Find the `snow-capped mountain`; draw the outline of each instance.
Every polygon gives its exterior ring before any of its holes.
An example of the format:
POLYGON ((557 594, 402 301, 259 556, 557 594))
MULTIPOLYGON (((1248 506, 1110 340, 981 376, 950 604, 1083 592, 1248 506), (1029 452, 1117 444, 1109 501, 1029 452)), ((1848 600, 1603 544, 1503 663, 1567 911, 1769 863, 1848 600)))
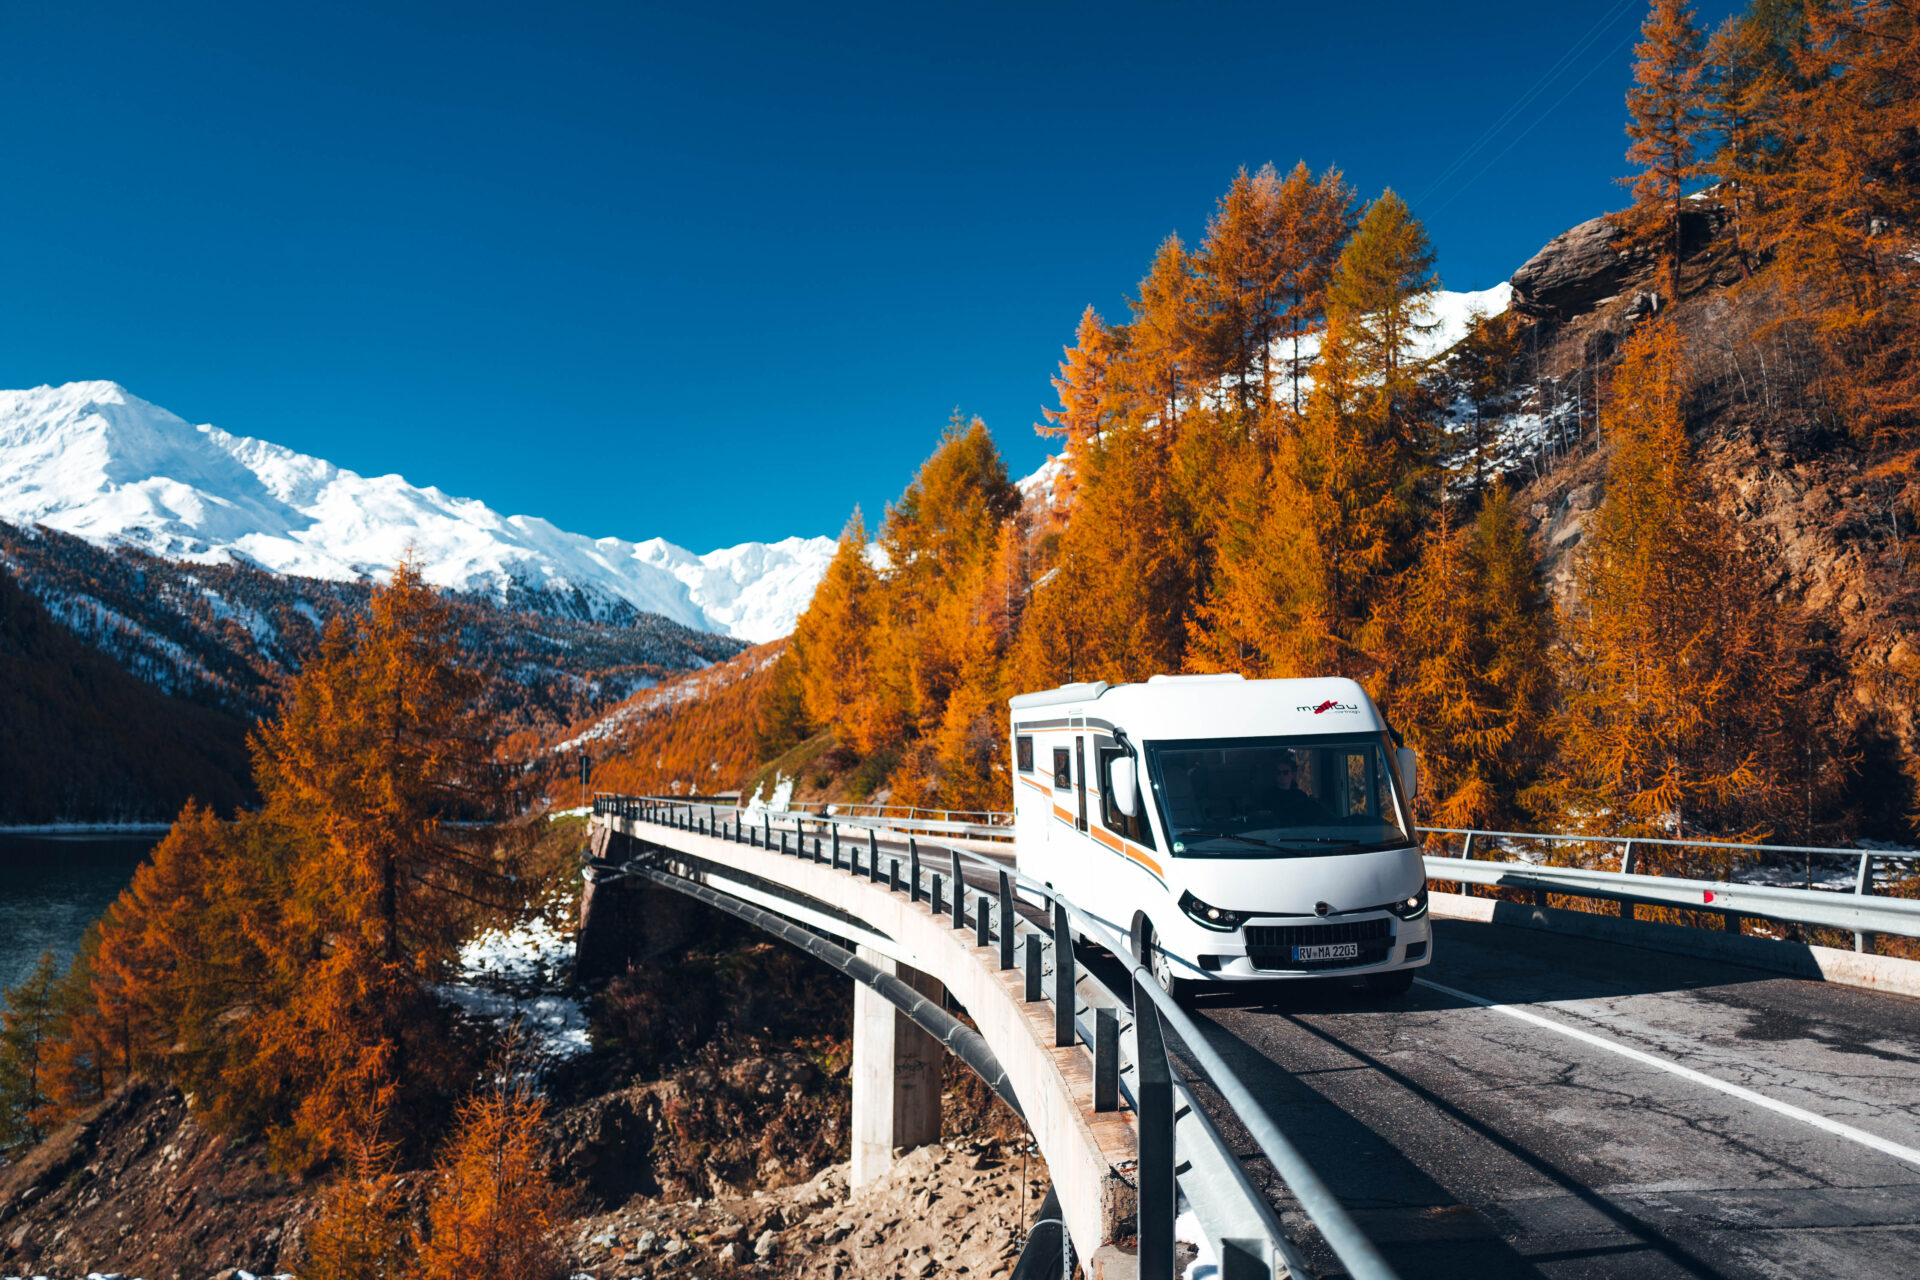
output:
POLYGON ((20 525, 40 524, 102 544, 130 544, 170 559, 216 563, 240 560, 274 572, 335 580, 379 579, 412 547, 431 582, 543 612, 618 622, 637 612, 657 613, 685 625, 759 643, 789 633, 833 555, 834 539, 791 537, 775 543, 748 543, 699 555, 657 538, 637 543, 571 534, 536 516, 502 516, 481 502, 411 485, 398 475, 367 477, 277 445, 186 421, 106 380, 0 392, 0 520, 20 525))

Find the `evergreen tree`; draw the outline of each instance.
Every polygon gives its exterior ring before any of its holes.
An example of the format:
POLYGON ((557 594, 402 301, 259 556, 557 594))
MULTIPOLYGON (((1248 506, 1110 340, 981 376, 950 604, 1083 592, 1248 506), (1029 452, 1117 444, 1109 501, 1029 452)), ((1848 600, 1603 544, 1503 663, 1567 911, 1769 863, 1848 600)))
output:
POLYGON ((1687 185, 1704 171, 1697 160, 1698 145, 1705 126, 1707 85, 1702 34, 1682 0, 1653 0, 1642 26, 1642 41, 1636 46, 1635 87, 1627 93, 1629 147, 1626 158, 1641 172, 1620 182, 1631 187, 1636 202, 1623 221, 1632 240, 1661 243, 1668 302, 1679 297, 1679 265, 1681 253, 1681 220, 1687 185))

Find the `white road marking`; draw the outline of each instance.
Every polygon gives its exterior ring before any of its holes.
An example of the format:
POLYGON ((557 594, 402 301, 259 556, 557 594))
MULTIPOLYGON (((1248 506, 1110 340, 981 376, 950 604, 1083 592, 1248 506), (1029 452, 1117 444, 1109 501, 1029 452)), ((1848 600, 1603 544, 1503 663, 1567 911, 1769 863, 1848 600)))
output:
POLYGON ((1701 1072, 1516 1007, 1449 987, 1425 978, 1414 979, 1420 985, 1568 1037, 1647 1066, 1651 1066, 1878 1151, 1920 1167, 1920 1149, 1910 1148, 1829 1118, 1777 1100, 1701 1072))

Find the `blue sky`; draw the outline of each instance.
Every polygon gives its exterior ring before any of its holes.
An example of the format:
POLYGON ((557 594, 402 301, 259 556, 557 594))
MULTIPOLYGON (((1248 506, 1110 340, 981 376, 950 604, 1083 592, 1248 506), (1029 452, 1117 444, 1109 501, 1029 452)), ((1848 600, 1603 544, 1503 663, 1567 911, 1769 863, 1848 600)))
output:
MULTIPOLYGON (((1203 2, 601 5, 121 4, 8 0, 0 25, 0 386, 108 377, 188 418, 280 442, 369 474, 392 473, 596 536, 663 537, 694 548, 838 530, 856 501, 876 516, 930 449, 953 408, 985 417, 1017 475, 1045 457, 1033 431, 1062 347, 1087 302, 1114 318, 1166 233, 1194 239, 1238 166, 1339 165, 1365 196, 1394 186, 1428 222, 1448 288, 1499 282, 1552 235, 1621 201, 1623 99, 1643 0, 1351 5, 1203 2)), ((1735 6, 1701 3, 1708 24, 1735 6)))

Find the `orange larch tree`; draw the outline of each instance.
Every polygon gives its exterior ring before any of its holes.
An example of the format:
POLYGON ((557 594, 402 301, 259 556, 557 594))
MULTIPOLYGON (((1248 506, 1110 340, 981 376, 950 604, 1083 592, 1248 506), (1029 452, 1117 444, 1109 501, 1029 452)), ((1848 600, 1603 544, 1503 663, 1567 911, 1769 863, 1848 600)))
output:
POLYGON ((1627 93, 1629 147, 1625 157, 1641 171, 1619 181, 1631 187, 1636 201, 1622 221, 1630 239, 1661 244, 1669 303, 1678 297, 1682 217, 1688 187, 1703 171, 1697 153, 1706 122, 1707 86, 1703 36, 1682 0, 1652 0, 1636 50, 1635 87, 1627 93))

